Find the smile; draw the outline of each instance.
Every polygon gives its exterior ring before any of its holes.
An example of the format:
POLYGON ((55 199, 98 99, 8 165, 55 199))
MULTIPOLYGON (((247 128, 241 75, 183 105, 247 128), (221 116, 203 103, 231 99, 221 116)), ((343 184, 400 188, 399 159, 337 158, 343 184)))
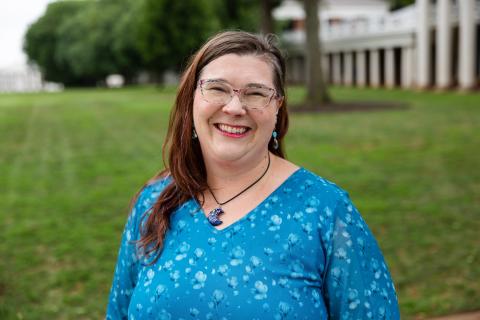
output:
POLYGON ((249 127, 241 126, 232 126, 224 124, 217 123, 215 126, 220 132, 228 136, 239 137, 244 136, 250 129, 249 127))

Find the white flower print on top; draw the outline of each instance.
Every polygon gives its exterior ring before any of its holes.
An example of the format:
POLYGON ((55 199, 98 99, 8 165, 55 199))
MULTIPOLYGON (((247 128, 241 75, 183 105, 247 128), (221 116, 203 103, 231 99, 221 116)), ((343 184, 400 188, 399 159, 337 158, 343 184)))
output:
POLYGON ((127 222, 115 270, 106 319, 226 319, 230 320, 245 319, 316 319, 320 320, 337 319, 399 319, 398 306, 393 284, 383 257, 369 229, 345 192, 333 184, 301 168, 289 178, 245 218, 221 231, 208 226, 197 200, 184 202, 171 216, 171 228, 167 230, 164 249, 152 265, 137 252, 136 243, 140 236, 140 227, 145 215, 160 193, 165 180, 143 189, 127 222))
POLYGON ((270 220, 269 222, 269 226, 268 230, 272 231, 276 231, 280 229, 280 225, 282 224, 282 219, 281 217, 277 215, 273 215, 270 220))
POLYGON ((194 279, 192 280, 193 282, 193 289, 199 289, 203 287, 204 287, 207 276, 204 272, 200 271, 198 271, 195 275, 194 279))

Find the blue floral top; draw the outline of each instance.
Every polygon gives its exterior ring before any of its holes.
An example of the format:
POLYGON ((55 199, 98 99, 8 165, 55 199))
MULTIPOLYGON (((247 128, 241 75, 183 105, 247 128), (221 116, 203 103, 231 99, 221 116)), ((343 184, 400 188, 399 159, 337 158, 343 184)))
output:
POLYGON ((134 240, 139 239, 139 228, 149 210, 168 181, 164 179, 148 186, 143 190, 129 217, 123 235, 106 314, 106 319, 363 319, 400 319, 395 290, 388 270, 378 246, 369 229, 345 192, 334 184, 302 168, 294 173, 259 205, 244 217, 221 231, 211 226, 196 200, 192 199, 181 206, 171 215, 171 228, 166 235, 163 252, 154 265, 147 265, 145 259, 137 255, 134 240))

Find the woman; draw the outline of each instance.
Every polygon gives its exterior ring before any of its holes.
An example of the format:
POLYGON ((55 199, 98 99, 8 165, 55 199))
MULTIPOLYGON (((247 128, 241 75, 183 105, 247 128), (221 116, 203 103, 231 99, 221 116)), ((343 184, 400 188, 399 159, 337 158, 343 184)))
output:
POLYGON ((288 125, 285 92, 285 65, 282 55, 269 37, 265 38, 243 32, 223 32, 210 39, 193 57, 182 78, 172 113, 164 150, 168 155, 168 167, 143 188, 132 210, 124 232, 107 311, 107 319, 276 319, 399 319, 396 294, 386 265, 373 236, 344 191, 332 183, 284 159, 283 141, 288 125))

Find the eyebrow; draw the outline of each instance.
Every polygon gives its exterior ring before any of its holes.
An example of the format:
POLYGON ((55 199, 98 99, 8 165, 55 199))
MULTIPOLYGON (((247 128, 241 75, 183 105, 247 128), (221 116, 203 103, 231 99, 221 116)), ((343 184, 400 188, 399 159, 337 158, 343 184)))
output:
MULTIPOLYGON (((270 88, 270 86, 260 83, 249 83, 244 87, 255 87, 270 88)), ((231 83, 225 79, 221 78, 209 78, 204 80, 209 81, 215 81, 229 83, 227 84, 231 85, 231 83)))

